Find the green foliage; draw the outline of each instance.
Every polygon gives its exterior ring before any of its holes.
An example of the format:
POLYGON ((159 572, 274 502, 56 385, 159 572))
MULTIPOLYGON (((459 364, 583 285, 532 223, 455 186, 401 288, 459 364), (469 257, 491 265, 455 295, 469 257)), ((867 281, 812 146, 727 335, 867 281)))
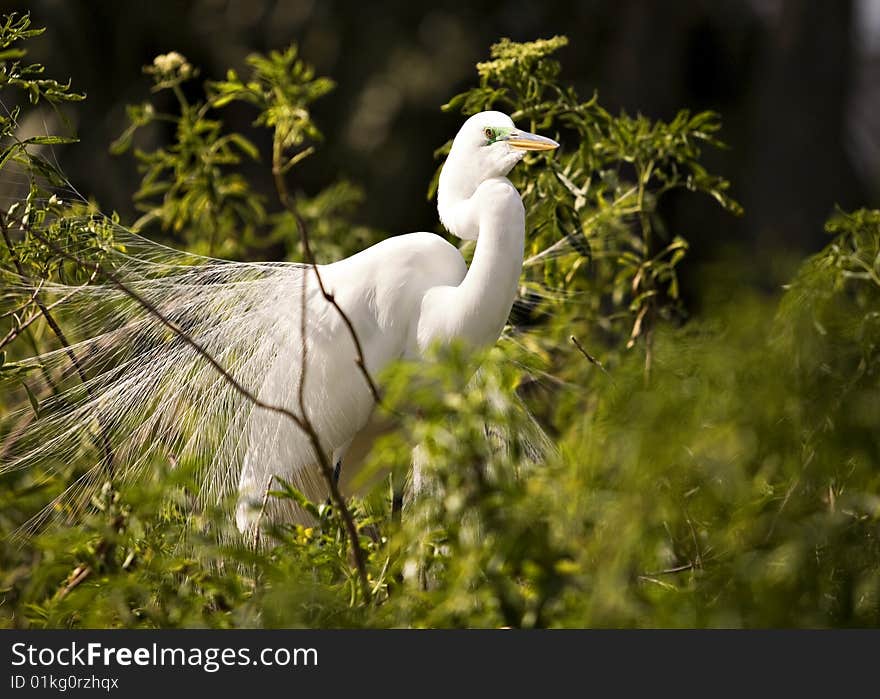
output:
MULTIPOLYGON (((136 149, 135 153, 144 175, 135 199, 145 214, 134 226, 140 228, 153 220, 158 220, 166 230, 193 232, 209 231, 206 255, 214 254, 219 242, 223 240, 222 253, 227 254, 238 252, 235 242, 237 232, 251 230, 265 219, 265 210, 259 197, 255 196, 243 175, 235 169, 244 159, 257 160, 257 147, 241 133, 224 133, 222 121, 207 117, 211 106, 207 101, 189 102, 182 86, 197 75, 197 71, 179 54, 171 53, 156 58, 153 64, 144 70, 154 78, 153 92, 171 91, 175 97, 179 114, 158 112, 150 102, 129 108, 130 126, 112 146, 113 153, 121 154, 130 148, 136 131, 158 122, 170 124, 175 128, 175 141, 167 148, 158 148, 150 153, 136 149)), ((193 247, 194 239, 184 241, 193 247)))
MULTIPOLYGON (((151 151, 133 150, 144 177, 134 199, 144 214, 134 225, 138 230, 158 221, 164 230, 176 233, 176 241, 201 254, 240 258, 250 256, 255 249, 282 242, 288 255, 296 258, 299 236, 294 218, 287 209, 267 212, 265 198, 257 194, 243 171, 243 165, 262 159, 253 139, 240 132, 227 130, 221 112, 237 102, 258 110, 253 125, 269 129, 273 135, 273 148, 269 159, 282 176, 314 151, 311 145, 322 137, 309 115, 308 106, 334 88, 331 80, 314 76, 313 68, 298 58, 295 45, 282 52, 273 51, 267 56, 253 54, 246 59, 252 74, 243 81, 234 70, 228 71, 225 81, 206 81, 197 100, 186 96, 197 89, 191 85, 200 72, 176 51, 158 57, 144 71, 152 77, 155 100, 128 108, 129 126, 113 144, 112 151, 120 155, 133 147, 137 132, 169 125, 175 130, 172 144, 151 151), (156 105, 164 92, 173 94, 175 110, 169 112, 159 111, 156 105)), ((339 226, 350 226, 351 205, 362 197, 358 187, 341 182, 309 199, 292 203, 311 231, 320 255, 336 253, 340 247, 339 226)), ((376 233, 362 226, 344 249, 351 253, 351 244, 377 240, 376 233)))
POLYGON ((315 78, 313 68, 298 58, 296 46, 291 46, 283 52, 272 51, 268 56, 253 54, 246 60, 253 70, 250 81, 242 82, 235 71, 229 70, 226 80, 209 84, 213 106, 222 107, 236 100, 245 101, 257 107, 261 111, 255 123, 275 131, 280 146, 286 150, 302 145, 306 139, 316 140, 320 138, 320 133, 312 122, 306 107, 333 89, 334 83, 326 78, 315 78))
MULTIPOLYGON (((317 254, 320 260, 338 260, 364 249, 377 241, 379 236, 376 230, 364 225, 356 224, 352 220, 364 198, 363 189, 347 180, 339 180, 311 197, 299 195, 293 204, 302 220, 307 222, 310 238, 318 249, 317 254)), ((265 243, 280 243, 288 250, 297 250, 301 243, 301 235, 295 220, 286 211, 272 217, 273 228, 266 236, 265 243)))
MULTIPOLYGON (((0 625, 25 627, 482 626, 874 626, 880 624, 880 242, 880 211, 839 212, 828 222, 829 246, 806 262, 778 300, 758 295, 739 282, 732 262, 702 290, 708 310, 685 323, 677 286, 678 268, 687 261, 685 233, 667 231, 657 207, 676 188, 708 194, 735 212, 726 181, 704 170, 700 149, 718 145, 716 115, 680 113, 668 123, 609 113, 560 84, 556 53, 567 41, 559 37, 526 45, 502 40, 478 69, 480 84, 448 104, 467 113, 494 106, 510 112, 520 125, 561 139, 564 148, 552 158, 530 156, 512 173, 529 213, 524 299, 531 304, 530 330, 516 329, 480 358, 450 346, 426 363, 393 365, 383 377, 384 405, 400 424, 374 446, 368 471, 382 484, 350 502, 366 557, 371 600, 361 593, 340 514, 325 503, 312 503, 280 479, 269 496, 294 502, 314 516, 312 526, 278 524, 254 545, 232 530, 229 503, 193 504, 200 464, 155 464, 155 477, 104 488, 72 528, 48 528, 30 540, 8 536, 82 475, 84 464, 66 463, 0 474, 0 625), (397 499, 416 443, 423 490, 398 512, 397 499), (553 445, 523 407, 540 416, 553 445)), ((248 257, 262 245, 296 259, 300 232, 289 208, 255 198, 249 176, 255 164, 285 177, 320 138, 307 107, 331 88, 290 50, 249 58, 249 76, 196 85, 197 70, 178 54, 166 54, 148 67, 156 99, 130 109, 131 128, 113 146, 126 151, 149 130, 170 127, 174 138, 168 146, 134 151, 145 178, 136 198, 145 213, 141 226, 156 222, 190 250, 248 257), (255 126, 272 134, 272 157, 262 159, 253 136, 228 130, 223 111, 235 104, 254 111, 255 126)), ((2 394, 0 457, 51 393, 77 378, 26 371, 18 360, 67 343, 52 331, 33 299, 16 290, 16 278, 89 284, 90 269, 78 269, 26 231, 34 226, 64 247, 96 258, 116 244, 117 223, 53 191, 61 176, 16 138, 14 122, 3 122, 3 146, 16 148, 0 168, 22 167, 32 185, 19 203, 1 215, 4 223, 0 379, 18 388, 2 394)), ((338 181, 312 196, 298 195, 292 205, 308 225, 320 257, 339 258, 375 240, 376 233, 349 223, 362 195, 354 185, 338 181)), ((21 73, 19 42, 34 33, 26 17, 0 23, 1 73, 23 75, 24 84, 4 84, 51 102, 65 99, 21 73)), ((83 425, 84 451, 94 450, 95 425, 83 425)))
MULTIPOLYGON (((25 378, 35 370, 15 360, 37 352, 47 330, 36 323, 43 316, 33 296, 15 292, 16 285, 36 279, 46 283, 60 279, 79 284, 88 278, 88 273, 65 264, 52 250, 27 232, 28 226, 40 226, 60 246, 70 250, 83 251, 96 261, 101 259, 102 251, 112 244, 112 219, 92 219, 87 216, 89 207, 63 200, 66 182, 63 175, 45 155, 45 148, 77 142, 71 135, 51 134, 23 138, 17 133, 24 108, 47 107, 58 111, 64 104, 83 100, 85 95, 71 90, 71 85, 45 76, 45 67, 36 63, 24 63, 27 52, 22 43, 43 33, 42 28, 32 28, 30 16, 12 13, 0 19, 0 93, 4 106, 0 119, 0 172, 19 184, 22 194, 17 200, 7 202, 0 216, 0 282, 4 291, 0 296, 0 379, 13 378, 36 413, 41 401, 25 378), (63 210, 67 218, 58 218, 63 210)), ((54 388, 58 382, 49 382, 54 388)))
POLYGON ((82 101, 85 95, 71 91, 71 84, 44 77, 45 67, 39 64, 22 62, 28 52, 20 44, 28 39, 43 34, 44 28, 31 28, 30 16, 13 13, 4 16, 0 22, 0 91, 9 102, 0 117, 0 170, 12 164, 22 165, 26 172, 49 178, 50 182, 58 182, 60 177, 51 164, 32 152, 34 147, 58 145, 75 142, 71 137, 46 134, 19 140, 15 132, 18 120, 21 114, 21 105, 15 103, 23 93, 30 105, 47 104, 54 108, 63 103, 82 101))
MULTIPOLYGON (((31 28, 30 16, 13 13, 4 16, 0 28, 0 91, 9 87, 24 91, 27 95, 30 103, 35 105, 41 101, 52 103, 80 101, 84 99, 84 95, 70 91, 70 82, 61 83, 53 79, 40 77, 44 74, 44 67, 39 64, 26 64, 21 61, 26 55, 27 51, 16 44, 30 38, 38 36, 44 32, 44 28, 31 28)), ((15 114, 0 117, 0 124, 5 125, 15 120, 15 114)))

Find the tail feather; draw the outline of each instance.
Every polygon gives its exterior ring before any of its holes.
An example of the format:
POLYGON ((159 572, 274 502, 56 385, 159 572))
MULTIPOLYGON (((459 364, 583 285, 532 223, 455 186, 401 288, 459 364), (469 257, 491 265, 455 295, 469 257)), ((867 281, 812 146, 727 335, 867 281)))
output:
MULTIPOLYGON (((32 287, 22 282, 10 292, 32 294, 65 320, 72 346, 51 351, 23 362, 33 377, 53 377, 60 391, 42 401, 38 418, 13 443, 4 445, 0 474, 39 465, 50 474, 78 461, 86 465, 67 490, 24 527, 27 532, 56 517, 76 517, 114 469, 115 482, 130 482, 161 461, 194 464, 202 485, 197 496, 201 502, 215 502, 235 492, 241 465, 258 441, 280 439, 278 420, 268 420, 262 432, 254 429, 257 406, 236 390, 190 346, 151 313, 113 285, 98 282, 79 287, 56 283, 32 287), (84 383, 72 381, 69 352, 73 352, 87 378, 84 383)), ((245 389, 258 396, 267 394, 267 377, 286 379, 271 387, 271 398, 289 408, 295 405, 302 294, 309 294, 306 267, 287 263, 259 264, 225 262, 174 251, 125 232, 125 250, 111 254, 114 273, 215 358, 245 389)), ((295 479, 312 484, 314 477, 294 474, 295 479)), ((298 463, 309 462, 308 456, 299 455, 298 463)))

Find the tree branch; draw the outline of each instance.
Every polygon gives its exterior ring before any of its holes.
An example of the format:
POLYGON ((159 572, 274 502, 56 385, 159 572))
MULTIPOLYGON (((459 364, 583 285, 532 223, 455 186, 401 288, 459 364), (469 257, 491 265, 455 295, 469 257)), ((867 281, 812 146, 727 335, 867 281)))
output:
MULTIPOLYGON (((307 264, 311 267, 315 275, 321 293, 325 300, 332 305, 346 326, 356 350, 356 358, 355 362, 366 382, 376 403, 381 404, 381 395, 367 368, 362 346, 356 331, 351 320, 335 299, 334 295, 326 290, 311 248, 310 241, 304 221, 296 209, 294 200, 287 187, 284 177, 288 163, 283 165, 280 145, 276 143, 273 152, 273 174, 276 190, 282 204, 295 220, 303 245, 303 249, 307 264)), ((298 157, 294 156, 291 162, 298 157)))
MULTIPOLYGON (((364 598, 369 602, 371 595, 364 554, 360 544, 358 531, 352 515, 334 477, 333 466, 308 415, 305 399, 305 387, 307 360, 306 315, 306 278, 304 274, 301 298, 301 368, 298 389, 298 400, 301 414, 302 428, 308 436, 333 502, 338 509, 349 539, 364 598)), ((285 169, 281 144, 276 133, 273 145, 273 163, 272 172, 280 201, 287 211, 294 217, 300 234, 307 263, 314 273, 322 296, 334 307, 346 326, 355 346, 357 355, 356 363, 366 380, 375 401, 380 404, 381 397, 366 367, 362 347, 352 322, 325 287, 311 249, 307 228, 298 212, 284 180, 285 169)))
POLYGON ((607 376, 613 381, 613 379, 610 374, 601 362, 585 349, 576 336, 571 335, 569 339, 586 359, 591 363, 597 367, 607 376))

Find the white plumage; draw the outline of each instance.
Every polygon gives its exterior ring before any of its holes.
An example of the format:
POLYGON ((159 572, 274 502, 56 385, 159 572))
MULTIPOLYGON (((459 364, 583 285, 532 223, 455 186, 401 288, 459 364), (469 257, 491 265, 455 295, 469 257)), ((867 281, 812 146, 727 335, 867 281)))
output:
MULTIPOLYGON (((251 526, 273 474, 293 482, 314 500, 327 496, 308 437, 286 416, 260 408, 232 388, 200 355, 148 312, 113 286, 98 284, 77 288, 50 284, 38 292, 47 303, 67 297, 63 304, 78 321, 77 336, 89 338, 73 346, 89 377, 87 394, 75 386, 45 404, 43 415, 0 467, 0 472, 41 463, 64 465, 90 447, 97 455, 94 466, 45 513, 76 509, 104 479, 105 467, 95 446, 100 431, 110 434, 118 479, 137 479, 159 459, 202 464, 200 500, 214 502, 238 491, 237 524, 243 531, 251 526), (84 440, 84 424, 93 435, 84 440)), ((525 228, 522 200, 505 176, 527 151, 556 148, 555 142, 517 130, 508 115, 485 111, 468 119, 457 135, 440 177, 438 203, 441 220, 453 235, 478 241, 470 269, 457 249, 433 233, 413 233, 388 239, 348 258, 318 267, 322 282, 352 322, 371 377, 397 358, 419 358, 432 343, 460 339, 476 347, 494 343, 501 333, 513 303, 522 266, 525 228)), ((303 340, 301 333, 304 312, 306 358, 303 396, 308 416, 332 464, 344 459, 346 449, 369 418, 375 404, 368 383, 358 369, 355 344, 340 314, 320 292, 313 268, 285 263, 235 263, 201 258, 167 249, 130 234, 122 234, 128 252, 115 260, 117 275, 216 358, 245 388, 266 403, 298 412, 303 340)), ((35 359, 50 372, 63 372, 69 363, 65 352, 59 350, 35 359)))

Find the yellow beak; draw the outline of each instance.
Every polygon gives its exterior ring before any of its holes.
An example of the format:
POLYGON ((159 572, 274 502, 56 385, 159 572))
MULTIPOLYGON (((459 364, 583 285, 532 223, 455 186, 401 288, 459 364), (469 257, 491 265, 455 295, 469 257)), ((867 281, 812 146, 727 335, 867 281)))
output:
POLYGON ((551 139, 538 135, 527 132, 516 130, 511 133, 506 141, 513 147, 521 150, 532 151, 546 151, 555 149, 559 147, 559 143, 551 139))

